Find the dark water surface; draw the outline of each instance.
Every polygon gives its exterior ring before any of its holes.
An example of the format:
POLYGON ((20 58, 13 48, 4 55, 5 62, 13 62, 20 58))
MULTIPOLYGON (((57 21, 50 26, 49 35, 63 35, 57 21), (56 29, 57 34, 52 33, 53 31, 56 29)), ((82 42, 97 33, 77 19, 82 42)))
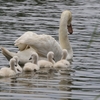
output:
MULTIPOLYGON (((41 0, 1 0, 0 3, 0 45, 1 45, 7 48, 11 51, 17 52, 15 51, 19 50, 14 46, 14 40, 16 39, 25 32, 28 31, 33 31, 39 34, 43 33, 52 35, 54 38, 58 39, 58 37, 59 21, 61 12, 67 9, 71 10, 73 17, 73 21, 72 21, 74 33, 70 35, 69 36, 70 41, 73 48, 74 54, 73 62, 71 66, 74 71, 66 71, 62 73, 59 73, 51 72, 47 74, 43 73, 44 74, 38 73, 28 73, 26 74, 24 73, 20 75, 15 78, 6 78, 0 79, 0 100, 100 100, 100 0, 47 0, 49 1, 41 0), (90 40, 92 35, 92 43, 90 40), (92 44, 88 47, 89 43, 92 44), (94 33, 95 28, 97 28, 95 32, 94 33)), ((9 64, 6 58, 2 55, 0 50, 0 67, 2 67, 9 64)))

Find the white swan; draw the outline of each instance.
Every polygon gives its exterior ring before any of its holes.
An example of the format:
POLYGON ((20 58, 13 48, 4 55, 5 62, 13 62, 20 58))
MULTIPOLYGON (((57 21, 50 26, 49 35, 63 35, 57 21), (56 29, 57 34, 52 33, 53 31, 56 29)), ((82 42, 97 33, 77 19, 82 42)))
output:
POLYGON ((68 53, 66 49, 63 49, 62 57, 61 60, 57 61, 54 65, 53 67, 56 68, 68 68, 70 65, 69 61, 67 61, 66 57, 67 59, 67 55, 68 53))
POLYGON ((19 60, 18 56, 17 56, 12 57, 16 60, 16 67, 15 65, 16 72, 17 70, 20 74, 22 71, 22 69, 20 65, 18 64, 19 60))
POLYGON ((38 62, 38 66, 41 68, 50 68, 54 66, 52 65, 56 62, 52 59, 54 58, 54 54, 51 50, 50 52, 48 52, 47 56, 47 60, 39 60, 38 62))
POLYGON ((72 34, 73 31, 72 28, 71 24, 72 16, 70 11, 66 10, 67 11, 62 12, 60 21, 59 36, 59 43, 52 37, 48 35, 43 35, 45 34, 39 35, 37 34, 29 31, 25 33, 16 40, 15 41, 15 46, 17 46, 18 47, 20 51, 17 53, 13 53, 9 51, 5 48, 2 47, 1 49, 4 56, 5 54, 5 58, 6 56, 8 60, 15 55, 22 56, 18 58, 22 58, 21 57, 24 59, 19 59, 21 63, 23 63, 27 62, 26 58, 28 57, 25 57, 23 51, 24 53, 26 49, 26 51, 28 50, 27 54, 30 54, 31 50, 30 51, 30 47, 34 49, 34 51, 38 53, 39 57, 46 58, 46 56, 49 51, 53 51, 55 55, 54 57, 55 61, 57 61, 61 59, 62 49, 67 49, 68 53, 67 59, 72 59, 73 57, 73 51, 68 38, 68 32, 72 34))
POLYGON ((28 62, 24 65, 23 70, 24 71, 35 71, 39 70, 39 66, 37 65, 38 57, 37 53, 33 53, 29 59, 30 60, 32 61, 30 62, 28 62))
POLYGON ((1 68, 0 71, 0 77, 9 77, 17 74, 15 67, 15 63, 16 63, 15 59, 11 58, 13 59, 10 59, 10 68, 6 67, 1 68))

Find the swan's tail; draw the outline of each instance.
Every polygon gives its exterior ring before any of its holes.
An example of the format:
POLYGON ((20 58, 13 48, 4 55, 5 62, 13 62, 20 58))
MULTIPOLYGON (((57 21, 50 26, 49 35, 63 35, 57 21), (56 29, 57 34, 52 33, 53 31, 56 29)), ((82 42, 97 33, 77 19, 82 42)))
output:
POLYGON ((5 48, 3 47, 1 47, 1 51, 4 56, 9 60, 14 56, 17 54, 15 53, 11 52, 5 48))

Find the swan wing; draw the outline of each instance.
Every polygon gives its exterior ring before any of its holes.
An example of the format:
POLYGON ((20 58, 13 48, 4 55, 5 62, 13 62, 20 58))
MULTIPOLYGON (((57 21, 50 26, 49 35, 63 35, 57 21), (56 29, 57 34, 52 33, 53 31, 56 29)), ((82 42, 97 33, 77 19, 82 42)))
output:
POLYGON ((27 32, 26 32, 17 39, 16 39, 14 43, 15 43, 15 46, 18 46, 19 50, 21 51, 25 49, 26 49, 27 46, 28 45, 22 42, 24 41, 30 37, 32 37, 36 35, 37 34, 30 31, 27 32))
POLYGON ((51 51, 53 51, 55 55, 55 57, 54 57, 56 61, 60 59, 61 57, 62 50, 58 42, 51 36, 43 34, 42 35, 38 35, 32 32, 27 32, 25 33, 15 41, 15 45, 19 47, 19 45, 27 45, 33 48, 38 54, 38 55, 42 57, 46 57, 48 52, 51 51))

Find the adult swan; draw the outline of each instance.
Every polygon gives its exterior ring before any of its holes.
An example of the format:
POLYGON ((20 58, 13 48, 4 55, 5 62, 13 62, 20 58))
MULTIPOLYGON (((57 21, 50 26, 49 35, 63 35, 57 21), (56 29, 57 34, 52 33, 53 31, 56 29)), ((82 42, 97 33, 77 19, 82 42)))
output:
POLYGON ((40 35, 37 34, 30 31, 26 32, 16 40, 15 41, 15 47, 16 45, 19 49, 20 50, 16 53, 11 52, 5 48, 2 47, 1 49, 4 56, 9 60, 10 60, 10 58, 16 55, 19 57, 19 62, 23 64, 27 62, 28 58, 28 56, 30 56, 34 51, 37 52, 40 58, 40 60, 42 56, 42 60, 44 58, 46 58, 47 53, 50 51, 54 52, 54 57, 55 61, 57 61, 61 59, 62 53, 62 49, 67 49, 68 53, 67 59, 72 59, 73 57, 73 51, 68 38, 68 31, 71 35, 73 31, 72 28, 71 24, 72 16, 70 11, 66 10, 67 11, 63 11, 61 15, 60 23, 59 32, 59 44, 52 36, 44 34, 40 35))

